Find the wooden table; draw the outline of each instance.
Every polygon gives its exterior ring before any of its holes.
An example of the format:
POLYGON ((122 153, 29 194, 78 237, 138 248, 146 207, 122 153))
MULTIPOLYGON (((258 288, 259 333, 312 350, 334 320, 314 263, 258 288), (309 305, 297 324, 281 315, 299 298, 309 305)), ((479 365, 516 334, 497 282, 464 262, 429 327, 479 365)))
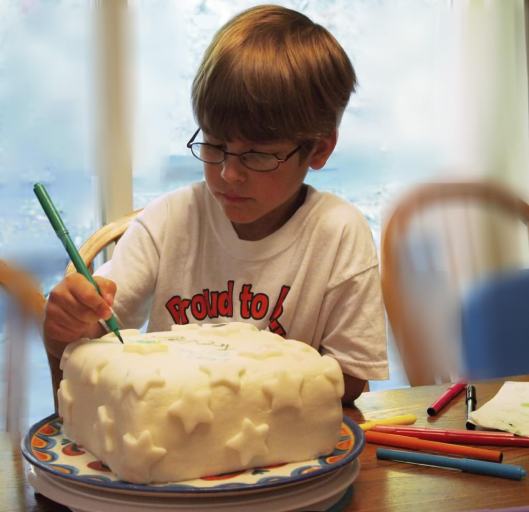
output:
MULTIPOLYGON (((368 444, 360 457, 361 471, 354 485, 353 500, 347 511, 397 512, 430 511, 459 511, 527 506, 529 511, 529 476, 521 481, 515 481, 454 471, 388 461, 378 461, 375 456, 376 445, 368 444)), ((446 386, 425 386, 406 389, 364 393, 357 401, 355 409, 346 409, 346 414, 358 422, 368 419, 411 413, 418 417, 417 425, 429 425, 444 428, 464 428, 465 418, 464 398, 461 394, 435 418, 429 418, 426 413, 427 406, 436 399, 446 386)), ((25 479, 22 460, 17 445, 12 443, 5 434, 0 434, 0 455, 2 462, 0 469, 0 512, 21 512, 66 511, 69 510, 41 496, 36 497, 25 479)), ((521 465, 529 471, 529 448, 510 448, 504 447, 504 462, 521 465)), ((476 383, 478 405, 490 399, 499 389, 503 381, 476 383)), ((508 379, 529 381, 529 376, 508 379)))
MULTIPOLYGON (((360 458, 362 464, 360 474, 354 485, 353 500, 348 511, 396 512, 429 511, 458 511, 514 507, 525 505, 529 509, 529 477, 518 481, 409 464, 375 459, 377 445, 367 444, 360 458)), ((346 414, 358 422, 373 418, 392 416, 407 413, 415 414, 418 418, 416 424, 441 428, 465 428, 466 411, 463 392, 435 417, 429 418, 425 409, 445 390, 446 386, 424 386, 400 390, 365 393, 356 402, 356 409, 346 409, 346 414)), ((521 465, 529 472, 529 448, 493 447, 504 451, 504 462, 521 465)), ((494 396, 502 385, 502 381, 475 383, 477 393, 478 407, 494 396)), ((529 376, 507 379, 529 381, 529 376)))

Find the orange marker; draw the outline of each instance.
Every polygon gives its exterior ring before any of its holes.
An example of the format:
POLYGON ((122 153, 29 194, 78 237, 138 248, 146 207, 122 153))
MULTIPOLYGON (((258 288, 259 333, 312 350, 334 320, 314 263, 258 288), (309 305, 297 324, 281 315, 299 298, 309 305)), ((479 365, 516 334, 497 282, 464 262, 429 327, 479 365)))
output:
POLYGON ((503 454, 501 451, 447 443, 432 441, 394 434, 390 434, 369 430, 365 432, 365 437, 367 442, 405 448, 413 450, 444 453, 495 462, 501 462, 503 458, 503 454))

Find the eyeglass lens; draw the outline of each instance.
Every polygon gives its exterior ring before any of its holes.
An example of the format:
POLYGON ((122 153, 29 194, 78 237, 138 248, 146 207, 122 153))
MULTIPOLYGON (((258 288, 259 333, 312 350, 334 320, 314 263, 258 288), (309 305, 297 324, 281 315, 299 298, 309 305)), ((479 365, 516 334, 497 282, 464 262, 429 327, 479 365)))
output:
MULTIPOLYGON (((252 152, 248 152, 239 156, 239 158, 244 165, 252 170, 261 171, 273 170, 279 166, 279 160, 273 155, 264 153, 252 152)), ((195 143, 191 145, 192 153, 203 162, 215 164, 222 163, 225 159, 225 152, 221 149, 208 144, 199 143, 195 143)))

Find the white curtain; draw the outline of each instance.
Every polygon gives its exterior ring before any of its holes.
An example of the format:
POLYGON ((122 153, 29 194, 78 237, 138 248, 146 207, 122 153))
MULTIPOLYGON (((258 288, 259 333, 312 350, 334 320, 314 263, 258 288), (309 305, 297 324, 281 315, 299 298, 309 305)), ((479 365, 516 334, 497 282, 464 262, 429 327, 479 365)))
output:
POLYGON ((528 95, 527 52, 524 0, 453 0, 454 31, 452 69, 450 88, 451 95, 449 108, 452 112, 450 119, 450 153, 454 166, 473 176, 495 179, 512 188, 529 200, 529 118, 528 95))
POLYGON ((130 106, 131 102, 132 86, 134 82, 130 67, 131 54, 132 50, 130 12, 127 0, 101 0, 94 3, 95 37, 94 65, 96 108, 94 115, 94 160, 99 183, 100 224, 105 224, 131 212, 133 208, 132 195, 132 126, 133 118, 130 106))
MULTIPOLYGON (((444 142, 445 166, 435 178, 442 180, 494 180, 511 189, 529 201, 529 122, 527 56, 525 6, 523 0, 452 0, 451 21, 445 25, 449 31, 445 40, 445 60, 439 78, 439 136, 444 142)), ((409 250, 404 263, 414 263, 414 272, 403 270, 406 281, 406 294, 416 317, 417 330, 421 332, 426 349, 449 368, 459 368, 460 306, 468 291, 476 282, 497 270, 529 265, 527 230, 496 212, 463 204, 449 206, 445 204, 420 217, 415 229, 409 229, 409 250), (428 266, 421 274, 413 260, 422 257, 428 261, 428 266)))

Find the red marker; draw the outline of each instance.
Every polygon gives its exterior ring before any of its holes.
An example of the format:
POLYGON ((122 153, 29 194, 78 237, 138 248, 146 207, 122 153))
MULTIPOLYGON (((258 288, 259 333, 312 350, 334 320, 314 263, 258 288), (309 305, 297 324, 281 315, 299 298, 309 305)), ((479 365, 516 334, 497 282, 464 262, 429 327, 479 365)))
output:
POLYGON ((449 402, 463 390, 464 390, 468 382, 464 381, 459 381, 450 386, 427 410, 428 416, 434 416, 449 402))
POLYGON ((461 444, 488 445, 529 447, 529 437, 525 437, 506 432, 490 431, 470 431, 462 429, 441 429, 425 427, 407 426, 397 426, 377 425, 373 427, 373 431, 414 437, 422 439, 461 444))

